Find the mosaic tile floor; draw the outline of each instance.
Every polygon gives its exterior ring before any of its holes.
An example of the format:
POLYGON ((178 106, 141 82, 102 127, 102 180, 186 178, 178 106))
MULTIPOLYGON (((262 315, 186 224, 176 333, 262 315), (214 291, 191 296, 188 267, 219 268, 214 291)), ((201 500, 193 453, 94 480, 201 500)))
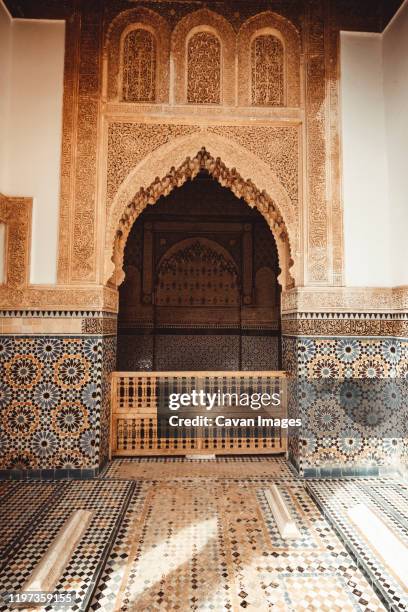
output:
POLYGON ((141 480, 166 480, 170 478, 239 478, 243 477, 248 478, 289 478, 293 480, 293 473, 284 459, 280 457, 267 456, 263 457, 225 457, 219 456, 215 460, 199 459, 171 458, 146 458, 118 459, 109 464, 101 476, 103 478, 141 480))
POLYGON ((357 526, 351 521, 347 512, 357 504, 361 504, 373 511, 408 550, 408 484, 401 482, 397 483, 384 479, 378 479, 374 484, 368 480, 346 482, 342 481, 316 482, 308 484, 308 490, 329 521, 338 532, 348 548, 359 561, 360 567, 364 567, 365 572, 377 586, 383 596, 389 603, 390 609, 393 605, 396 610, 408 610, 408 596, 407 585, 404 585, 381 554, 379 554, 357 526))
MULTIPOLYGON (((0 483, 2 510, 0 517, 0 592, 19 589, 71 511, 80 508, 94 510, 93 519, 56 589, 77 590, 76 604, 64 610, 136 611, 239 611, 247 608, 262 611, 351 611, 408 610, 405 592, 395 590, 394 607, 381 601, 371 584, 365 566, 356 564, 353 550, 347 550, 341 539, 350 525, 342 521, 341 508, 351 499, 366 500, 386 515, 390 526, 404 539, 408 522, 407 487, 390 480, 355 480, 306 483, 296 478, 281 458, 220 458, 215 461, 172 459, 117 460, 110 464, 98 480, 45 483, 29 482, 0 483), (279 486, 301 533, 301 539, 288 543, 281 539, 263 491, 272 483, 279 486), (340 502, 334 508, 333 491, 340 502), (325 515, 318 508, 323 503, 325 515)), ((395 584, 390 581, 389 572, 380 559, 372 560, 377 583, 392 590, 395 584)), ((371 554, 367 547, 359 551, 360 559, 371 554)))

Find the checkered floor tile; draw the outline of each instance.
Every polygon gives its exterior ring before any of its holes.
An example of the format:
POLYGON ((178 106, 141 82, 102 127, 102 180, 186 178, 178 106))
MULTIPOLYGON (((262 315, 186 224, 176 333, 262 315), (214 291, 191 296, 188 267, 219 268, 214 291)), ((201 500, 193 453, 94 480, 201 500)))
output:
POLYGON ((349 519, 348 510, 361 504, 373 511, 408 550, 408 486, 405 482, 383 479, 364 479, 345 481, 313 481, 308 484, 308 490, 340 537, 347 545, 364 570, 366 574, 378 588, 390 609, 401 610, 408 610, 408 585, 403 585, 391 568, 358 527, 349 519))
MULTIPOLYGON (((122 459, 112 462, 98 479, 87 481, 0 483, 3 511, 0 517, 0 549, 3 558, 0 575, 0 591, 18 591, 50 544, 63 523, 74 509, 87 509, 94 512, 93 518, 56 587, 57 591, 76 590, 76 602, 67 611, 135 612, 144 611, 239 611, 244 609, 306 612, 405 610, 406 596, 378 557, 353 534, 343 515, 350 499, 368 500, 402 541, 408 543, 408 490, 393 480, 303 481, 296 478, 283 459, 270 457, 242 458, 227 457, 213 461, 174 459, 122 459), (273 483, 277 484, 301 533, 300 539, 288 542, 282 539, 264 494, 265 487, 273 483), (353 539, 361 564, 342 541, 341 529, 353 539), (374 582, 382 588, 381 599, 371 583, 365 563, 374 570, 374 582), (394 607, 383 598, 387 587, 389 596, 394 588, 394 607)), ((2 605, 0 612, 6 612, 8 606, 2 605)))

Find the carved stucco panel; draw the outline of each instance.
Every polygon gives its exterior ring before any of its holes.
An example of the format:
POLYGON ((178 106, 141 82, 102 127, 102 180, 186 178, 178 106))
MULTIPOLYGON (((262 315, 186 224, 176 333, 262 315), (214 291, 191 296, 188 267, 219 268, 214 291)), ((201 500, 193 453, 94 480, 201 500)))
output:
POLYGON ((286 127, 256 126, 224 126, 208 126, 208 131, 235 141, 266 163, 274 172, 286 190, 293 205, 294 213, 298 218, 299 194, 299 126, 286 127))
MULTIPOLYGON (((177 137, 188 135, 199 130, 199 126, 162 124, 154 124, 123 122, 113 122, 108 125, 107 180, 107 203, 109 207, 120 185, 134 168, 153 151, 177 137)), ((167 170, 173 163, 169 163, 162 170, 167 170)))
POLYGON ((211 32, 203 31, 197 31, 189 40, 187 46, 187 102, 195 104, 219 104, 221 101, 221 43, 217 36, 211 32))
POLYGON ((268 33, 263 33, 255 37, 251 45, 251 96, 253 105, 266 106, 285 106, 285 81, 284 58, 284 51, 283 44, 278 37, 268 33))
POLYGON ((128 29, 140 27, 145 28, 152 32, 157 46, 157 53, 156 74, 157 86, 155 90, 155 98, 157 102, 164 102, 169 100, 169 64, 170 42, 170 28, 165 18, 153 10, 143 7, 139 7, 120 12, 111 22, 106 30, 104 53, 104 59, 106 74, 106 81, 104 85, 104 95, 111 100, 120 100, 120 86, 122 82, 121 73, 123 69, 123 60, 121 56, 123 44, 123 39, 128 29))
POLYGON ((310 4, 307 25, 306 76, 306 146, 308 187, 307 208, 308 213, 307 280, 310 284, 329 284, 330 264, 328 250, 328 216, 326 186, 326 127, 327 115, 325 55, 325 33, 324 0, 318 0, 310 4))
POLYGON ((60 197, 59 228, 58 253, 58 283, 69 283, 71 259, 70 254, 71 232, 71 223, 74 193, 73 189, 74 181, 76 141, 77 134, 76 129, 77 122, 79 45, 80 16, 77 12, 66 22, 65 41, 63 112, 61 160, 60 197))
POLYGON ((220 102, 226 105, 235 105, 235 61, 236 35, 232 26, 223 16, 208 9, 200 9, 187 15, 179 21, 173 31, 171 39, 171 50, 174 63, 174 99, 176 103, 185 103, 187 99, 187 81, 186 77, 187 45, 188 35, 193 31, 208 31, 220 38, 221 46, 221 85, 220 102))
POLYGON ((67 53, 65 64, 63 137, 61 183, 61 210, 59 240, 58 273, 58 282, 96 282, 96 234, 97 200, 96 192, 98 125, 101 50, 100 48, 102 16, 90 2, 79 14, 74 15, 73 22, 68 25, 67 53))
POLYGON ((342 312, 373 312, 408 311, 408 287, 389 288, 337 287, 300 287, 282 293, 282 312, 289 312, 342 312))
POLYGON ((154 102, 156 98, 156 59, 157 53, 155 36, 149 31, 144 28, 135 28, 126 34, 123 43, 123 58, 122 77, 121 98, 127 102, 154 102))
POLYGON ((285 77, 284 92, 285 105, 291 107, 299 107, 301 102, 300 89, 301 47, 299 33, 294 25, 286 18, 270 11, 265 11, 250 18, 242 25, 238 33, 237 40, 238 66, 238 101, 240 106, 247 106, 251 104, 251 56, 250 49, 253 38, 259 33, 276 35, 282 40, 284 49, 284 73, 285 77))
MULTIPOLYGON (((274 172, 265 162, 233 140, 221 136, 203 129, 196 133, 174 139, 151 153, 129 173, 118 189, 109 212, 105 244, 105 282, 111 277, 114 267, 111 259, 114 240, 122 218, 129 205, 137 194, 146 193, 147 203, 154 204, 157 198, 149 193, 155 184, 168 181, 170 191, 171 178, 166 179, 163 169, 180 168, 189 159, 195 159, 198 151, 205 147, 214 160, 220 158, 227 168, 232 169, 232 178, 236 174, 240 181, 248 179, 248 187, 243 189, 255 190, 267 199, 270 198, 282 216, 288 232, 292 258, 296 261, 291 273, 295 278, 299 267, 299 254, 296 210, 287 192, 274 172)), ((135 219, 142 209, 131 213, 135 219)), ((269 213, 265 210, 264 215, 267 219, 269 213)), ((269 222, 274 224, 273 214, 269 222)), ((183 175, 181 184, 187 179, 183 175)))
POLYGON ((10 288, 7 286, 0 286, 0 309, 17 310, 65 311, 76 310, 93 310, 118 312, 118 301, 117 292, 111 288, 92 285, 77 287, 59 285, 56 287, 29 286, 24 288, 10 288))
POLYGON ((344 263, 343 208, 341 194, 341 160, 340 111, 340 34, 332 20, 329 41, 329 56, 326 60, 328 75, 328 87, 330 118, 330 135, 329 139, 330 155, 327 162, 330 166, 330 197, 331 209, 330 213, 332 233, 332 281, 334 285, 342 285, 344 281, 344 263))
POLYGON ((6 197, 0 193, 0 222, 6 226, 6 233, 7 237, 5 255, 5 283, 2 287, 3 291, 14 291, 23 289, 28 285, 31 243, 31 232, 32 198, 6 197))

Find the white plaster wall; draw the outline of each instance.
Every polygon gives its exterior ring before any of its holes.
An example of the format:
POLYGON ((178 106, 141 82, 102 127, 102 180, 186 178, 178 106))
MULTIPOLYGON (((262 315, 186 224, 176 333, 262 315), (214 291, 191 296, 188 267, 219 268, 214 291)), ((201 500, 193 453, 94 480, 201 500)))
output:
POLYGON ((7 135, 7 117, 9 105, 9 83, 11 63, 11 19, 7 10, 0 0, 0 192, 4 190, 4 184, 6 179, 7 157, 6 151, 7 135))
POLYGON ((392 286, 391 269, 391 247, 386 139, 383 86, 382 59, 382 36, 361 33, 341 33, 341 85, 343 164, 344 241, 345 251, 345 280, 347 286, 392 286))
POLYGON ((15 19, 11 25, 11 64, 9 74, 7 129, 5 145, 7 159, 1 188, 8 195, 34 197, 30 279, 32 283, 51 284, 56 283, 58 217, 59 211, 60 168, 62 118, 63 71, 65 28, 64 22, 15 19))
POLYGON ((385 31, 383 35, 384 92, 385 100, 385 110, 387 137, 387 148, 390 204, 391 226, 391 237, 392 279, 394 285, 408 285, 408 279, 408 0, 401 9, 385 31))

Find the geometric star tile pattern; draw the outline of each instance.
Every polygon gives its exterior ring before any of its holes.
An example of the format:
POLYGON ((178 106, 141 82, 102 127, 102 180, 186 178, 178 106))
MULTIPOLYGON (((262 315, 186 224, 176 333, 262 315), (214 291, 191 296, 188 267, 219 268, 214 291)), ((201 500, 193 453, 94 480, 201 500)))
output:
POLYGON ((47 337, 27 336, 16 337, 0 336, 0 469, 34 470, 39 469, 69 469, 94 468, 104 461, 107 454, 108 437, 108 377, 115 365, 115 339, 111 337, 92 336, 84 337, 47 337))

